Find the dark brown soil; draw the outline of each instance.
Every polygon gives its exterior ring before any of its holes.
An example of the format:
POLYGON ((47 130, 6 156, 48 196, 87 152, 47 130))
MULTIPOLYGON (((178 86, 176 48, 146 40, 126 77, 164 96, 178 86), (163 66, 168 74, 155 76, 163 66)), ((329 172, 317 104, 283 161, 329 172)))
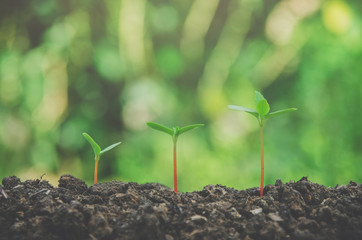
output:
POLYGON ((22 183, 16 176, 2 179, 3 189, 7 197, 0 193, 0 239, 143 239, 171 240, 176 239, 316 239, 362 239, 362 185, 354 182, 334 188, 329 188, 310 182, 305 177, 298 181, 284 184, 278 179, 274 185, 266 185, 263 198, 258 196, 259 190, 255 188, 240 191, 220 185, 204 187, 203 191, 188 193, 175 193, 169 188, 157 183, 139 185, 135 183, 115 182, 101 183, 89 187, 81 180, 69 175, 63 175, 59 181, 59 185, 56 189, 44 180, 28 180, 22 183))

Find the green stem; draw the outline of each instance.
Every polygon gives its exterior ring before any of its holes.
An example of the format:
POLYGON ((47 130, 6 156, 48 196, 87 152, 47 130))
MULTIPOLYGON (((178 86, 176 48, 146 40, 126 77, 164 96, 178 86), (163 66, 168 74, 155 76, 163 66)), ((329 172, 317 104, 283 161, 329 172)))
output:
POLYGON ((263 195, 264 179, 264 154, 263 133, 263 126, 261 126, 260 129, 260 134, 261 142, 260 140, 261 146, 261 177, 260 190, 260 194, 261 198, 263 195))
POLYGON ((173 156, 174 172, 174 190, 177 194, 178 191, 177 184, 177 163, 176 148, 176 140, 174 140, 173 151, 173 156))

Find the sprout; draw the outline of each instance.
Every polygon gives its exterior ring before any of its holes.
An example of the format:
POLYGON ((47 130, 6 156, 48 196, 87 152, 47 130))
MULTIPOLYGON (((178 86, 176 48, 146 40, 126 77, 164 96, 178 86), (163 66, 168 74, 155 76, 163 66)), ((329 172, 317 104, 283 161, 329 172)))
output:
POLYGON ((178 190, 177 185, 177 163, 176 148, 177 140, 179 136, 180 135, 195 128, 200 127, 205 125, 203 124, 197 124, 191 125, 184 127, 181 128, 177 127, 170 128, 157 123, 149 122, 145 123, 151 128, 168 134, 172 136, 173 142, 173 151, 174 171, 174 190, 177 194, 178 190))
POLYGON ((95 154, 95 161, 94 180, 94 184, 97 184, 98 167, 98 163, 102 154, 114 148, 120 144, 122 143, 120 142, 116 142, 118 143, 113 144, 102 150, 101 149, 99 145, 95 142, 91 136, 86 133, 83 133, 83 135, 88 142, 89 142, 92 147, 95 154))

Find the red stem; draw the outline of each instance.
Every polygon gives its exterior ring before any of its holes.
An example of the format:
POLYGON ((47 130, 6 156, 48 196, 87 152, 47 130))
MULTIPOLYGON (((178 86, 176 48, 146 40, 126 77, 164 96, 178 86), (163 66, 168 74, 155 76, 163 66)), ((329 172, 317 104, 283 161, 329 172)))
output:
POLYGON ((98 160, 96 160, 95 163, 94 178, 94 184, 97 184, 97 174, 98 164, 98 160))
POLYGON ((261 142, 261 176, 260 193, 261 198, 263 195, 264 177, 264 154, 263 137, 263 126, 261 126, 260 131, 260 135, 261 139, 260 144, 261 142))
POLYGON ((176 150, 176 142, 174 142, 173 153, 174 170, 174 190, 177 194, 178 191, 177 186, 177 165, 176 150))

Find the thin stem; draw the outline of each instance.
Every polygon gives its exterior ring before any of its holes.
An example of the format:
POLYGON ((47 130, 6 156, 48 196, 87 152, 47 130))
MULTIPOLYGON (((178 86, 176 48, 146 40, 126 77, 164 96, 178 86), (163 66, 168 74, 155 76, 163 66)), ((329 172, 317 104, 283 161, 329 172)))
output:
POLYGON ((99 158, 96 158, 95 163, 94 178, 94 184, 97 184, 97 180, 98 170, 98 166, 99 158))
POLYGON ((173 155, 174 171, 174 190, 177 194, 178 191, 177 184, 177 163, 176 148, 176 141, 174 141, 173 150, 173 155))
POLYGON ((261 149, 261 176, 260 193, 261 198, 263 195, 264 177, 264 154, 263 137, 263 126, 261 126, 260 129, 260 135, 261 141, 260 139, 261 149))

